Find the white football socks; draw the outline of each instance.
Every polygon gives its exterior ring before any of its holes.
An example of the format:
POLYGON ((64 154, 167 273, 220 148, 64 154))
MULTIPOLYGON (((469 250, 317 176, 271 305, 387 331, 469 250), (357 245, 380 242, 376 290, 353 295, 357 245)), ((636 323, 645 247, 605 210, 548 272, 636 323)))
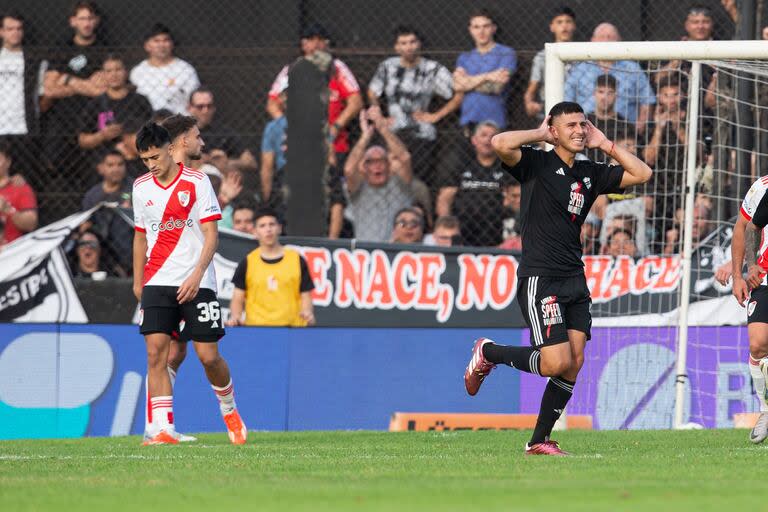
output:
MULTIPOLYGON (((151 405, 149 393, 148 376, 145 376, 145 435, 152 437, 158 433, 160 429, 150 421, 151 414, 150 416, 151 405)), ((170 379, 172 391, 175 385, 176 375, 176 371, 169 366, 167 366, 167 370, 170 379)))
POLYGON ((760 360, 753 358, 751 354, 749 357, 749 368, 753 383, 754 390, 760 402, 760 412, 768 412, 768 404, 766 394, 766 382, 765 377, 760 370, 759 365, 760 360))
POLYGON ((230 413, 236 409, 233 384, 231 378, 229 382, 225 387, 219 387, 212 385, 211 386, 215 393, 219 402, 220 409, 223 416, 230 413))

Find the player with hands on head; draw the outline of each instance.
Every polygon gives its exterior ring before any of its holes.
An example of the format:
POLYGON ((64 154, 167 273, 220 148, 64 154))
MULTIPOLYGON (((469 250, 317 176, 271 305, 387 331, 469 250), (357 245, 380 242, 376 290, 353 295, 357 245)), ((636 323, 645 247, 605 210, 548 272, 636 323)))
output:
POLYGON ((555 105, 538 129, 503 132, 493 137, 492 143, 503 164, 502 168, 522 184, 521 223, 522 248, 517 299, 530 330, 531 347, 500 345, 485 337, 476 340, 465 374, 465 385, 469 395, 476 395, 483 381, 497 364, 505 364, 522 371, 549 378, 532 438, 524 451, 532 455, 568 455, 549 437, 554 426, 572 395, 578 374, 583 364, 586 342, 590 339, 591 319, 590 308, 591 300, 582 262, 581 227, 596 198, 603 193, 623 193, 624 188, 648 182, 652 175, 651 169, 632 153, 611 141, 587 119, 580 105, 572 102, 562 102, 555 105), (620 164, 614 165, 575 159, 585 148, 598 149, 620 164), (542 142, 553 145, 554 150, 542 151, 529 146, 542 142))

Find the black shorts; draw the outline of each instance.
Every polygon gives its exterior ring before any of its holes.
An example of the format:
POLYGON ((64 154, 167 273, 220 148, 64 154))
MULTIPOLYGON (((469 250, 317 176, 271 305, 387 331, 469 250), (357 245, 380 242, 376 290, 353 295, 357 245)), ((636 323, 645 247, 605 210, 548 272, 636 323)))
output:
POLYGON ((181 341, 216 342, 225 334, 219 303, 214 291, 206 288, 201 288, 193 300, 183 304, 179 304, 176 298, 178 287, 172 286, 144 286, 142 293, 140 319, 140 332, 144 335, 155 333, 163 333, 176 337, 181 341))
POLYGON ((582 274, 577 276, 563 277, 541 277, 537 276, 520 278, 517 297, 522 313, 531 332, 531 344, 535 347, 554 345, 568 341, 567 329, 573 329, 586 333, 588 341, 591 337, 591 299, 585 276, 582 274))
POLYGON ((768 323, 768 286, 762 285, 752 291, 747 304, 748 323, 768 323))

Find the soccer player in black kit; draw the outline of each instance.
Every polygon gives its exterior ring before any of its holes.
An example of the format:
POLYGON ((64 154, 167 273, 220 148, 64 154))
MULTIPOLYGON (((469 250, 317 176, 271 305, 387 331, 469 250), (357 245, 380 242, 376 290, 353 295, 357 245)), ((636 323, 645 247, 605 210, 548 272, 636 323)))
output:
POLYGON ((584 360, 584 351, 591 330, 590 297, 584 273, 580 236, 581 227, 597 196, 604 193, 618 193, 627 187, 650 181, 653 172, 642 160, 611 141, 588 121, 580 105, 572 102, 561 102, 554 106, 538 129, 503 132, 491 140, 495 150, 503 162, 503 168, 522 184, 521 222, 522 226, 522 256, 519 268, 517 299, 531 334, 531 347, 500 345, 486 338, 476 340, 471 359, 465 373, 465 386, 470 396, 477 393, 484 379, 497 364, 505 364, 522 371, 549 378, 532 438, 525 448, 526 454, 567 455, 555 441, 549 439, 553 427, 572 395, 577 376, 584 360), (620 166, 575 159, 584 148, 597 149, 617 160, 620 166), (526 146, 544 141, 555 147, 550 152, 526 146))

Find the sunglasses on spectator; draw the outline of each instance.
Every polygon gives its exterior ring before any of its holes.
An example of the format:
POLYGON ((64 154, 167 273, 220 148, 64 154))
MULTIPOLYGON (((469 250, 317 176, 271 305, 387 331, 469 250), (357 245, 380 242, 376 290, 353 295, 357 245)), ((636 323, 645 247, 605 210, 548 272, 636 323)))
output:
POLYGON ((98 249, 99 247, 99 243, 95 241, 79 241, 77 244, 78 247, 89 247, 94 249, 98 249))
POLYGON ((421 227, 421 222, 417 220, 402 220, 402 219, 395 222, 395 225, 402 228, 412 228, 421 227))
POLYGON ((212 103, 206 103, 202 104, 192 104, 191 106, 196 109, 210 109, 214 107, 214 104, 212 103))

